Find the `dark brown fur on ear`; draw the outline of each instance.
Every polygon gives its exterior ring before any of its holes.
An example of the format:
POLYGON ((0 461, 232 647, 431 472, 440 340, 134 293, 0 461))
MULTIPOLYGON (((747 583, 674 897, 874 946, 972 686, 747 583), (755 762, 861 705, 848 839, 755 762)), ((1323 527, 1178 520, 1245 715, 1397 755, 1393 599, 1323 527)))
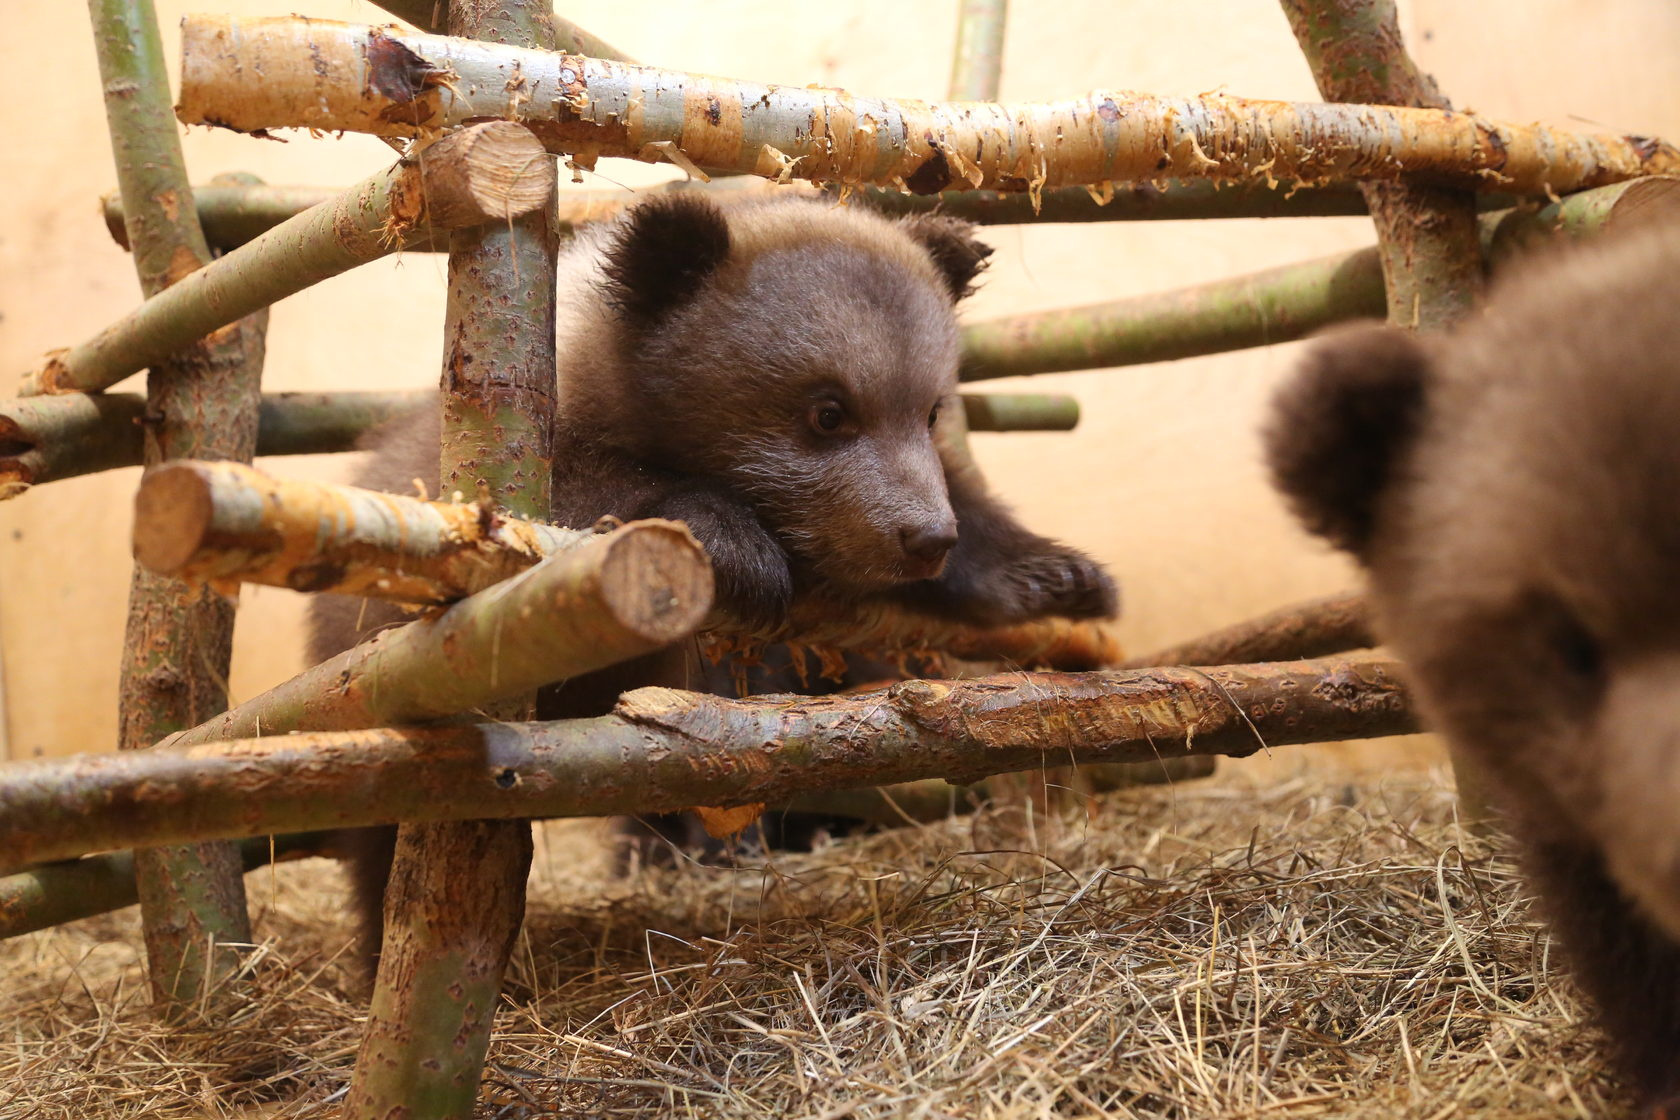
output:
POLYGON ((973 223, 939 214, 919 214, 902 219, 899 226, 908 236, 925 246, 954 300, 960 300, 972 292, 976 277, 986 266, 986 260, 993 252, 992 248, 975 238, 973 223))
POLYGON ((631 208, 606 251, 604 266, 608 299, 634 320, 651 323, 695 294, 730 254, 731 242, 727 221, 716 205, 694 193, 658 195, 631 208))
POLYGON ((1307 529, 1361 558, 1372 533, 1378 498, 1392 479, 1397 460, 1417 436, 1423 417, 1430 372, 1430 357, 1411 334, 1396 329, 1364 327, 1323 338, 1308 352, 1297 375, 1277 393, 1264 437, 1271 476, 1307 529))

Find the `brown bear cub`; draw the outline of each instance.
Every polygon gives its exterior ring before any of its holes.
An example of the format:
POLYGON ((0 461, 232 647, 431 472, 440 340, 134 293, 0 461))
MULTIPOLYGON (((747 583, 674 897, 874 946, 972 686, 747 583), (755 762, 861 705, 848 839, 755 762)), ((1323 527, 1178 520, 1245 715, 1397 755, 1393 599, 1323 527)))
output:
POLYGON ((1527 853, 1528 867, 1580 983, 1596 1004, 1625 1072, 1647 1107, 1674 1117, 1680 1107, 1680 226, 1646 224, 1534 264, 1497 285, 1484 311, 1444 338, 1369 327, 1324 338, 1278 397, 1266 436, 1273 477, 1307 526, 1356 558, 1368 573, 1379 633, 1409 665, 1425 716, 1488 771, 1527 853))
MULTIPOLYGON (((557 395, 552 517, 577 528, 607 516, 685 521, 712 558, 719 605, 738 617, 766 623, 782 618, 795 595, 815 588, 853 602, 880 597, 932 615, 979 624, 1006 624, 1048 616, 1103 617, 1116 613, 1115 584, 1094 560, 1023 528, 950 445, 960 347, 955 310, 990 254, 967 223, 936 215, 891 221, 875 214, 803 201, 773 201, 720 208, 694 192, 653 197, 577 237, 560 256, 557 395)), ((375 459, 356 481, 377 490, 408 491, 417 479, 436 492, 440 423, 431 409, 395 422, 369 440, 375 459)), ((593 715, 608 711, 621 688, 659 678, 681 685, 682 650, 544 690, 541 718, 593 715)), ((391 607, 322 595, 313 608, 311 654, 323 660, 401 616, 391 607)), ((385 868, 374 858, 355 861, 364 912, 376 932, 385 868)))

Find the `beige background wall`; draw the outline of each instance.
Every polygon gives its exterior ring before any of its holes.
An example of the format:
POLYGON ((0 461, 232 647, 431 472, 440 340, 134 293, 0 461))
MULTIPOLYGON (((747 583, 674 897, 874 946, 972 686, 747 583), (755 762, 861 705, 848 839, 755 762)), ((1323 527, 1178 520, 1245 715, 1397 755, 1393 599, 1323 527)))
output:
MULTIPOLYGON (((1351 573, 1293 529, 1258 475, 1255 427, 1269 390, 1290 367, 1296 347, 1116 371, 1036 378, 1033 388, 1078 394, 1085 420, 1075 435, 980 435, 975 445, 994 482, 1040 529, 1086 546, 1111 563, 1126 587, 1125 639, 1139 652, 1295 599, 1347 586, 1351 573)), ((98 221, 95 197, 114 183, 86 15, 79 4, 14 4, 0 61, 11 88, 6 205, 0 211, 0 394, 45 350, 77 341, 129 308, 138 297, 131 267, 98 221)), ((0 670, 6 755, 16 758, 110 748, 128 571, 129 503, 137 471, 53 484, 0 507, 0 670)), ((1401 0, 1412 49, 1460 105, 1503 117, 1680 137, 1680 5, 1670 0, 1401 0)), ((795 84, 824 83, 885 95, 940 97, 948 77, 956 0, 713 0, 707 3, 581 0, 562 11, 637 57, 675 67, 795 84)), ((1098 87, 1190 94, 1220 88, 1246 96, 1312 100, 1316 94, 1283 18, 1271 0, 1158 0, 1154 3, 1014 0, 1003 84, 1005 99, 1047 99, 1098 87)), ((994 228, 995 268, 968 311, 975 319, 1184 285, 1369 243, 1364 218, 994 228)), ((274 309, 265 384, 272 389, 408 387, 435 383, 441 330, 443 261, 414 254, 332 280, 274 309)), ((194 180, 247 169, 274 183, 344 185, 391 161, 391 151, 370 138, 259 140, 196 129, 184 136, 194 180)), ((247 589, 242 598, 231 692, 238 701, 299 668, 301 598, 282 591, 247 589)), ((182 11, 285 12, 371 22, 382 19, 371 3, 321 0, 306 5, 165 0, 159 8, 171 54, 182 11)), ((606 162, 585 187, 647 183, 668 173, 606 162)), ((281 471, 334 478, 345 463, 324 457, 277 462, 281 471)))

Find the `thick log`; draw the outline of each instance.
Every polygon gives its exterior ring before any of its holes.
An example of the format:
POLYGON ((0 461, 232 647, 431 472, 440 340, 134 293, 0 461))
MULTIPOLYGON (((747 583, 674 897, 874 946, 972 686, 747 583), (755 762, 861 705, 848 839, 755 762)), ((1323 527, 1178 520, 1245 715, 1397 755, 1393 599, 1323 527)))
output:
MULTIPOLYGON (((161 39, 151 0, 90 0, 89 7, 119 188, 125 201, 128 235, 142 292, 150 298, 191 277, 210 257, 195 217, 177 129, 173 121, 161 39)), ((136 865, 152 998, 168 1016, 223 1012, 240 962, 236 946, 249 941, 249 925, 236 850, 228 844, 194 845, 137 852, 136 865)), ((136 750, 224 708, 234 609, 226 600, 135 568, 131 585, 119 681, 119 749, 136 750)), ((161 354, 147 382, 143 458, 152 463, 187 455, 249 460, 253 449, 267 315, 247 318, 171 354, 161 354)))
POLYGON ((861 695, 735 699, 656 688, 627 692, 611 715, 591 719, 279 736, 125 755, 92 754, 0 768, 0 866, 11 867, 105 849, 199 837, 232 837, 398 821, 669 812, 701 801, 717 805, 786 803, 806 793, 939 778, 958 784, 1045 765, 1132 762, 1200 755, 1246 756, 1267 746, 1402 734, 1417 728, 1396 663, 1375 654, 1318 661, 1077 674, 1008 674, 957 681, 907 681, 861 695))
MULTIPOLYGON (((49 863, 0 878, 0 940, 134 905, 139 900, 133 853, 124 851, 49 863)), ((332 846, 332 833, 312 832, 247 838, 236 846, 244 873, 271 863, 323 854, 332 846)))
POLYGON ((435 502, 328 483, 292 482, 244 465, 219 462, 175 462, 156 467, 144 475, 135 500, 134 556, 147 569, 191 582, 207 582, 230 593, 245 581, 303 591, 362 595, 415 604, 446 604, 475 593, 533 566, 549 554, 578 545, 593 534, 507 516, 489 503, 435 502))
POLYGON ((673 522, 641 521, 589 539, 435 616, 385 632, 170 740, 175 745, 307 730, 334 730, 437 719, 483 708, 495 701, 658 649, 691 633, 710 608, 712 579, 703 551, 683 527, 673 522))
MULTIPOLYGON (((145 455, 145 398, 137 394, 86 394, 74 393, 0 401, 0 501, 19 496, 33 486, 112 469, 141 465, 145 455)), ((369 428, 436 397, 430 390, 421 392, 272 393, 261 397, 255 455, 270 456, 349 451, 369 428)))
POLYGON ((1424 179, 1482 191, 1560 194, 1680 167, 1680 152, 1647 138, 1581 134, 1432 110, 1249 100, 1217 94, 1185 99, 1106 91, 1052 104, 933 103, 858 97, 836 90, 772 86, 548 52, 313 20, 190 16, 184 22, 181 121, 251 131, 290 126, 414 137, 483 117, 511 117, 529 125, 548 148, 587 168, 602 154, 658 161, 677 151, 696 165, 826 182, 899 186, 926 194, 956 186, 1030 192, 1061 186, 1184 179, 1247 182, 1424 179), (252 84, 244 76, 258 70, 266 80, 252 84))
MULTIPOLYGON (((1026 374, 1123 366, 1191 357, 1296 340, 1334 323, 1384 316, 1390 308, 1382 250, 1373 247, 1167 292, 975 323, 964 327, 961 378, 971 381, 1026 374)), ((1479 256, 1502 265, 1538 243, 1560 236, 1579 236, 1680 211, 1680 177, 1656 176, 1584 191, 1543 207, 1521 207, 1481 216, 1479 256)), ((1406 313, 1435 306, 1433 302, 1404 297, 1406 313)))
POLYGON ((1368 606, 1363 595, 1348 593, 1293 605, 1128 662, 1123 667, 1202 666, 1313 658, 1376 645, 1377 641, 1371 630, 1368 606))
POLYGON ((505 121, 466 128, 356 185, 183 278, 89 340, 67 350, 56 351, 24 379, 19 395, 102 390, 199 338, 320 281, 400 249, 410 232, 455 229, 484 222, 503 222, 540 206, 552 189, 545 156, 528 131, 505 121))

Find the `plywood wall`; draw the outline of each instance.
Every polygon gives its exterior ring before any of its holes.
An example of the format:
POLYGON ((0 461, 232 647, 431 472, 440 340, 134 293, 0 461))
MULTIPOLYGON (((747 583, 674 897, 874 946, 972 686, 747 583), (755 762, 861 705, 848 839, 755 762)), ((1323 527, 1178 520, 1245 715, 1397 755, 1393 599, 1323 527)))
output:
MULTIPOLYGON (((1112 565, 1126 587, 1125 639, 1139 652, 1289 601, 1350 585, 1351 572, 1293 529, 1258 473, 1256 423, 1269 392, 1295 359, 1293 345, 1125 370, 1039 377, 1032 388, 1079 395, 1085 418, 1078 433, 978 435, 975 447, 996 486, 1040 529, 1091 549, 1112 565)), ((10 103, 7 204, 0 212, 0 394, 44 351, 85 337, 137 301, 133 269, 99 222, 95 199, 114 182, 86 14, 78 4, 14 4, 0 57, 11 88, 28 96, 10 103)), ((112 747, 116 678, 128 577, 129 508, 136 471, 59 483, 0 506, 0 655, 6 754, 18 758, 112 747)), ((1458 101, 1492 115, 1680 137, 1680 7, 1669 0, 1418 0, 1403 6, 1413 50, 1458 101)), ((955 0, 713 0, 707 4, 582 0, 561 10, 625 50, 668 66, 795 84, 820 83, 887 95, 939 97, 945 89, 954 34, 955 0)), ((1314 100, 1316 92, 1278 8, 1267 0, 1175 0, 1169 3, 1014 0, 1002 92, 1006 99, 1049 99, 1100 86, 1185 95, 1220 88, 1246 96, 1314 100)), ((1372 240, 1364 218, 994 228, 995 267, 968 312, 978 318, 1181 286, 1359 246, 1372 240)), ((286 301, 273 311, 266 382, 271 389, 416 387, 436 383, 442 318, 443 260, 413 254, 366 267, 286 301)), ((345 185, 390 162, 390 149, 366 137, 268 142, 196 129, 183 136, 194 179, 240 169, 281 184, 345 185)), ((286 592, 248 588, 242 598, 230 692, 238 701, 299 669, 301 599, 286 592)), ((160 1, 163 31, 173 53, 179 15, 188 10, 306 14, 367 22, 383 19, 370 3, 324 0, 303 4, 160 1)), ((584 187, 647 184, 666 172, 606 162, 584 187)), ((345 462, 325 457, 285 461, 286 472, 336 478, 345 462)))

